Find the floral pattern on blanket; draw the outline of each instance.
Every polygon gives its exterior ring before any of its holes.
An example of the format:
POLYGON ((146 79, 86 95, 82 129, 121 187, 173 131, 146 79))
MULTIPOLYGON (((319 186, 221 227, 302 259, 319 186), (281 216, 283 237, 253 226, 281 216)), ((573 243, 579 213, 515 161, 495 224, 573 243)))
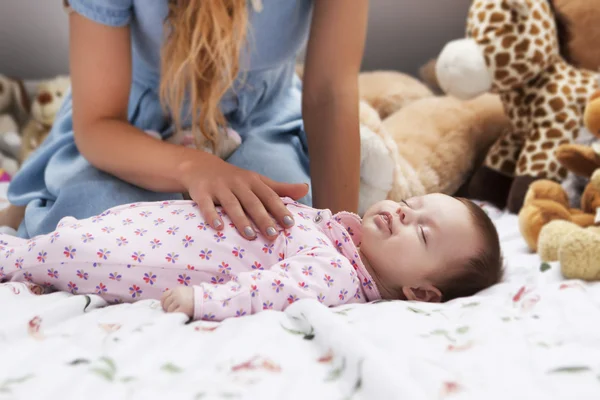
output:
POLYGON ((472 399, 491 398, 598 399, 600 390, 600 285, 563 279, 556 264, 541 263, 536 255, 527 253, 519 234, 516 218, 483 205, 498 225, 507 262, 506 281, 476 296, 438 305, 387 300, 332 309, 310 300, 297 302, 284 312, 270 312, 218 322, 189 322, 183 314, 164 314, 158 301, 146 300, 136 303, 110 306, 98 296, 48 292, 48 288, 22 283, 0 284, 0 399, 60 398, 64 399, 137 398, 228 399, 234 398, 287 399, 472 399))

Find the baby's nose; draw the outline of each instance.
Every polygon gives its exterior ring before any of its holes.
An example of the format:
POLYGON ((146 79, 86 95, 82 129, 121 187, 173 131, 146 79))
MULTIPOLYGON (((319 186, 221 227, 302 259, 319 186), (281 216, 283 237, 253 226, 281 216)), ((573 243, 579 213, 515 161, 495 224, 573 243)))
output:
POLYGON ((403 208, 397 208, 399 209, 395 212, 399 215, 399 218, 401 223, 405 223, 407 215, 406 214, 402 209, 403 208))

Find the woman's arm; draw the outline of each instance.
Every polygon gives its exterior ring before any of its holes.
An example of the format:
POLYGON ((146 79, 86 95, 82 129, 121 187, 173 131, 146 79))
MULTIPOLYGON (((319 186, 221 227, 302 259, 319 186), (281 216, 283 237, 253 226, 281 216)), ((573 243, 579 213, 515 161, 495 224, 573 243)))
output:
POLYGON ((368 14, 368 0, 353 0, 351 5, 345 0, 317 0, 314 7, 310 38, 308 43, 303 86, 303 112, 309 147, 311 175, 313 186, 313 205, 318 208, 328 208, 335 212, 343 210, 357 212, 358 204, 360 162, 359 107, 358 76, 363 54, 368 14))
POLYGON ((216 229, 222 229, 223 223, 216 211, 215 204, 221 204, 242 235, 249 239, 255 238, 256 234, 251 226, 250 218, 268 238, 277 237, 270 214, 283 226, 291 226, 294 220, 278 196, 287 196, 297 199, 305 195, 307 188, 302 184, 293 185, 275 182, 263 176, 234 166, 208 153, 171 144, 155 139, 128 123, 127 115, 132 69, 130 32, 128 27, 109 27, 91 21, 76 13, 70 13, 70 49, 74 132, 76 145, 83 156, 97 168, 133 184, 152 191, 165 192, 182 192, 187 190, 199 206, 205 219, 216 229))
POLYGON ((186 189, 181 183, 177 172, 183 160, 195 154, 193 150, 169 144, 156 140, 128 123, 127 114, 132 70, 130 33, 128 27, 110 27, 96 23, 76 13, 70 13, 70 66, 72 85, 74 134, 77 147, 83 156, 95 167, 131 183, 149 190, 169 192, 181 192, 186 189))

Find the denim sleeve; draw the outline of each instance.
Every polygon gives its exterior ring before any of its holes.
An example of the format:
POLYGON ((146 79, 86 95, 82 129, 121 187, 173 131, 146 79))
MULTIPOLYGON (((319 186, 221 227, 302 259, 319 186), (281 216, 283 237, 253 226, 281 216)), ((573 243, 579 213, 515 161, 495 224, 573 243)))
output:
POLYGON ((65 0, 64 3, 68 11, 73 11, 101 24, 112 26, 123 26, 128 24, 131 18, 133 0, 65 0))

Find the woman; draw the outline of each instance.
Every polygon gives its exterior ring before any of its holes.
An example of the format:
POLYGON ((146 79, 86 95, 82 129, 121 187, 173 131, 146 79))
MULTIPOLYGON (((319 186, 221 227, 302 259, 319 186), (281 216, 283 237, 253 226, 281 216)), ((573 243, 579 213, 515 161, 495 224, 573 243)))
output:
POLYGON ((359 169, 358 74, 363 51, 369 1, 323 0, 175 0, 69 0, 71 90, 46 141, 24 165, 9 187, 9 201, 16 206, 27 206, 18 234, 27 238, 52 231, 63 216, 86 218, 114 206, 134 202, 181 199, 181 193, 187 191, 215 230, 224 227, 214 205, 222 205, 240 233, 250 240, 257 235, 251 222, 268 237, 276 237, 272 216, 285 227, 294 223, 279 197, 288 196, 319 208, 354 211, 358 202, 359 169), (144 133, 146 129, 160 132, 164 139, 176 129, 196 126, 195 133, 212 139, 227 125, 238 131, 244 142, 227 161, 203 152, 157 140, 144 133), (308 36, 303 88, 294 72, 296 55, 308 36))

